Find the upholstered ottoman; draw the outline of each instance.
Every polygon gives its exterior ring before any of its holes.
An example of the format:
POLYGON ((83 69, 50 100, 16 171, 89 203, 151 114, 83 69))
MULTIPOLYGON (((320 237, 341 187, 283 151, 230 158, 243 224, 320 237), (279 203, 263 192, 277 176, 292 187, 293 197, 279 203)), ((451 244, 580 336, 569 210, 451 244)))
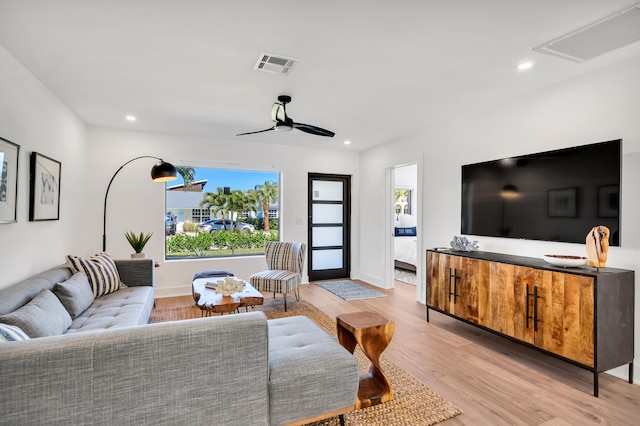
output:
POLYGON ((299 424, 341 414, 352 410, 357 396, 359 376, 359 366, 356 358, 310 319, 303 316, 295 316, 268 321, 269 339, 269 386, 270 424, 277 425, 292 423, 299 424))

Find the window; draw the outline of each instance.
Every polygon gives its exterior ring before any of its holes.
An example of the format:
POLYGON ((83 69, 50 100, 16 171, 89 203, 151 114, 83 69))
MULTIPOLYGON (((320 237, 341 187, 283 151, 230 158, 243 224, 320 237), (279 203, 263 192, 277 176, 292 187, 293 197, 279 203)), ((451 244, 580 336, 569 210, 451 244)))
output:
POLYGON ((395 189, 394 195, 395 199, 395 204, 394 208, 396 214, 412 214, 412 208, 411 204, 412 196, 412 190, 404 189, 395 189))
POLYGON ((188 167, 188 166, 177 167, 179 175, 177 180, 166 184, 165 212, 166 217, 173 217, 174 221, 167 220, 165 253, 166 259, 179 259, 201 257, 221 257, 260 254, 264 252, 264 242, 279 240, 279 223, 280 177, 278 173, 268 172, 188 167))
POLYGON ((211 219, 211 214, 210 210, 206 209, 200 209, 194 208, 196 209, 193 209, 191 214, 191 218, 194 223, 199 223, 204 222, 210 219, 211 219))

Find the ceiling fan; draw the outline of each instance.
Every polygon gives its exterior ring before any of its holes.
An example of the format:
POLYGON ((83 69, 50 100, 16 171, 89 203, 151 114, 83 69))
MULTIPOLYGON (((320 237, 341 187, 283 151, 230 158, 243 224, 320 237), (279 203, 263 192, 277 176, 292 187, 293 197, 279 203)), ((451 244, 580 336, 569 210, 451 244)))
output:
POLYGON ((273 126, 267 129, 251 132, 237 134, 237 136, 253 134, 276 130, 277 131, 289 131, 295 128, 307 133, 320 136, 333 137, 335 133, 331 131, 312 125, 294 122, 286 113, 286 104, 291 102, 291 97, 287 95, 278 95, 278 101, 274 102, 271 113, 272 116, 273 126))

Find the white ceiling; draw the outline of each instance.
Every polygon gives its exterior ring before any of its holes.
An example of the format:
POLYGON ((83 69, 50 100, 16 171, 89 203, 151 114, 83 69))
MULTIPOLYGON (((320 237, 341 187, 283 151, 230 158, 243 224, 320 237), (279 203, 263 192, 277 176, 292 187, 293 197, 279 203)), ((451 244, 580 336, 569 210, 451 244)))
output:
POLYGON ((639 41, 579 64, 532 51, 534 47, 638 3, 634 0, 422 0, 412 1, 330 0, 316 1, 294 0, 0 0, 0 43, 88 125, 128 128, 226 139, 344 149, 363 150, 416 132, 424 127, 505 101, 640 54, 639 41), (270 107, 280 93, 293 96, 287 112, 296 121, 319 126, 336 132, 333 139, 309 135, 296 130, 238 137, 234 134, 271 127, 270 107), (287 77, 253 70, 261 51, 297 58, 301 60, 287 77), (514 69, 523 60, 535 60, 535 66, 525 73, 514 69), (138 116, 134 124, 124 120, 126 113, 138 116), (353 141, 349 147, 343 147, 343 140, 353 141))

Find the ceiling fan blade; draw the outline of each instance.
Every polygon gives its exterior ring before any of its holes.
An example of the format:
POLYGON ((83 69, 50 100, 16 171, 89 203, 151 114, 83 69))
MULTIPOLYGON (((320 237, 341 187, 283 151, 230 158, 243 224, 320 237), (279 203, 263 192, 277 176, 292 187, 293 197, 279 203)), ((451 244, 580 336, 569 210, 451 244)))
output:
POLYGON ((334 132, 315 126, 310 125, 301 123, 292 123, 293 127, 304 132, 320 136, 332 137, 336 134, 334 132))
POLYGON ((270 128, 258 131, 242 133, 241 134, 237 134, 236 136, 247 135, 261 133, 269 131, 271 131, 275 130, 275 126, 270 128))

